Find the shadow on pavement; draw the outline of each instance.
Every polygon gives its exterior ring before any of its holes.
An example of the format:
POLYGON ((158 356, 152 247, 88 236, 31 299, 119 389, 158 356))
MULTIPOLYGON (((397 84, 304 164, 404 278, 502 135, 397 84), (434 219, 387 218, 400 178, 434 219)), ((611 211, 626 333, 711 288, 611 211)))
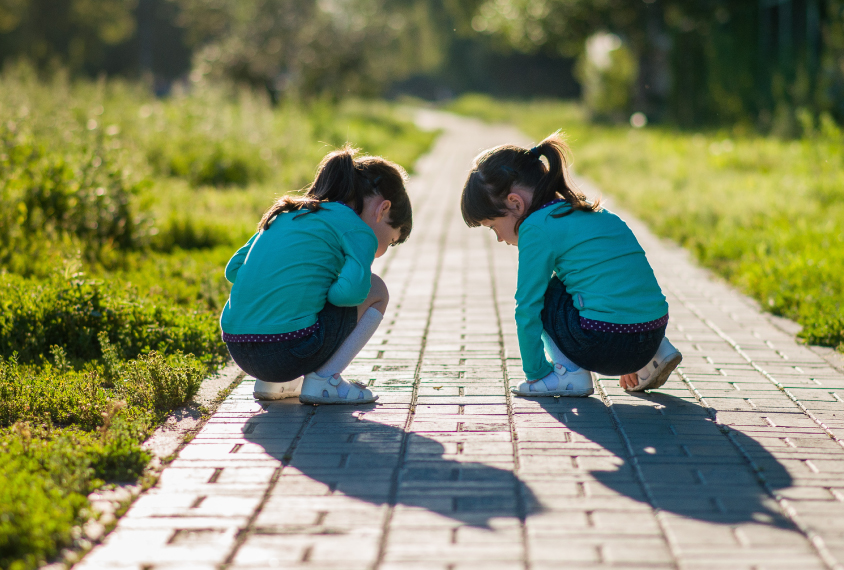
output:
MULTIPOLYGON (((646 395, 632 395, 633 403, 615 401, 612 406, 629 441, 642 479, 647 486, 656 507, 682 516, 715 523, 732 524, 753 522, 791 529, 793 524, 782 515, 775 500, 767 493, 738 447, 742 448, 761 470, 770 488, 774 490, 790 487, 793 480, 784 467, 754 439, 732 428, 727 436, 710 419, 706 410, 697 404, 666 394, 657 392, 646 395)), ((580 437, 572 437, 572 441, 585 443, 583 456, 588 460, 590 441, 610 451, 624 462, 615 470, 592 470, 591 474, 607 488, 640 501, 648 501, 624 442, 608 408, 600 398, 537 398, 541 407, 580 437)))
MULTIPOLYGON (((267 453, 295 469, 285 469, 280 485, 288 473, 304 475, 327 486, 327 495, 344 495, 378 505, 392 503, 441 515, 471 526, 489 528, 491 520, 497 518, 523 518, 542 511, 542 507, 530 489, 510 470, 476 462, 455 460, 444 457, 447 448, 440 442, 411 432, 403 445, 404 431, 402 425, 391 425, 363 419, 374 407, 319 406, 298 441, 292 454, 288 455, 289 443, 297 433, 310 407, 283 403, 264 404, 265 413, 253 417, 244 428, 244 438, 262 446, 267 453)), ((456 456, 461 452, 459 433, 443 432, 444 438, 454 440, 449 451, 456 456)), ((290 496, 298 494, 291 487, 290 496)), ((288 493, 283 487, 279 492, 288 493)))

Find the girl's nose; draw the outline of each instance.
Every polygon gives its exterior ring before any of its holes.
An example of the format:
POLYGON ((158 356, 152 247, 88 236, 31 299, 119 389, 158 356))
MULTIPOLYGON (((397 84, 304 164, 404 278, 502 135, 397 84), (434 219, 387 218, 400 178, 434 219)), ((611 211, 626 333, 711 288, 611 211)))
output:
POLYGON ((497 240, 499 243, 504 241, 505 240, 501 237, 497 235, 496 234, 497 240))

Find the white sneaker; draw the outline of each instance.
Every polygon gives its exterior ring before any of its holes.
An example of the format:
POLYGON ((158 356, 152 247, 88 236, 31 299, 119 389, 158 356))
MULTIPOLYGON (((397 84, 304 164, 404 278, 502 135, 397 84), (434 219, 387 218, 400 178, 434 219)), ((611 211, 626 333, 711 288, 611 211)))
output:
POLYGON ((648 364, 636 373, 638 377, 638 382, 637 386, 626 390, 630 392, 635 392, 659 388, 666 383, 671 373, 679 364, 682 360, 682 354, 664 337, 660 344, 657 352, 648 364))
POLYGON ((314 371, 305 375, 299 399, 301 403, 318 404, 336 404, 357 405, 371 403, 377 400, 378 396, 373 394, 364 384, 354 381, 347 381, 338 373, 326 378, 319 376, 314 371), (339 392, 346 390, 342 397, 339 392))
POLYGON ((303 382, 303 376, 288 382, 265 382, 257 378, 253 390, 253 397, 259 400, 276 400, 299 396, 303 382))
POLYGON ((520 396, 537 397, 551 396, 574 397, 585 397, 594 393, 594 380, 592 372, 581 368, 574 371, 569 371, 561 364, 555 364, 553 372, 541 379, 532 382, 526 381, 511 389, 512 393, 520 396))

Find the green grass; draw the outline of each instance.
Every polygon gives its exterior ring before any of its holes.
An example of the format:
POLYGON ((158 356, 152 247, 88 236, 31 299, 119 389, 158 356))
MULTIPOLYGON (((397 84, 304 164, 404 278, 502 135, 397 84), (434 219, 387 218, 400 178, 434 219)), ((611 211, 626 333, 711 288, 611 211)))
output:
POLYGON ((644 220, 658 234, 672 239, 692 251, 702 264, 712 269, 758 301, 769 312, 795 320, 804 327, 799 335, 809 343, 835 347, 844 352, 844 132, 828 119, 815 126, 806 121, 806 137, 796 141, 760 136, 742 129, 701 132, 685 132, 666 127, 633 128, 588 124, 577 104, 555 101, 517 102, 499 101, 476 95, 463 97, 450 105, 450 110, 490 121, 512 122, 537 141, 562 128, 573 150, 575 170, 593 180, 622 207, 644 220))
POLYGON ((74 529, 90 515, 87 495, 106 483, 138 480, 149 460, 140 444, 170 411, 190 401, 205 376, 225 360, 227 352, 220 338, 218 318, 230 288, 222 273, 228 258, 253 233, 263 211, 280 195, 296 191, 310 181, 323 155, 347 141, 409 167, 431 144, 436 134, 418 131, 393 105, 378 101, 288 102, 273 108, 262 95, 225 86, 211 86, 157 100, 141 85, 117 81, 73 82, 59 74, 47 81, 37 78, 30 68, 20 65, 0 73, 0 569, 28 570, 56 558, 61 549, 80 544, 74 529))

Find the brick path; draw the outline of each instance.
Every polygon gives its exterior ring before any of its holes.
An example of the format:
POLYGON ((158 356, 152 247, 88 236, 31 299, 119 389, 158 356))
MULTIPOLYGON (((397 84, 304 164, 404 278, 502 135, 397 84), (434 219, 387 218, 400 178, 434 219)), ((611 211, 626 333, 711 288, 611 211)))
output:
POLYGON ((377 262, 375 269, 391 288, 391 306, 380 331, 346 374, 366 381, 382 395, 377 407, 305 407, 296 402, 258 403, 251 398, 251 381, 244 382, 120 522, 118 528, 76 568, 195 569, 277 568, 415 570, 590 568, 775 569, 840 568, 844 547, 844 376, 756 311, 754 304, 693 266, 684 252, 654 239, 639 222, 629 220, 649 256, 671 306, 670 338, 686 355, 682 366, 660 393, 644 397, 625 394, 614 379, 601 379, 595 396, 585 399, 524 399, 511 397, 506 389, 522 377, 512 312, 517 250, 496 243, 489 231, 465 228, 456 201, 472 156, 480 149, 501 142, 527 142, 516 131, 427 112, 419 120, 445 129, 432 154, 420 161, 411 187, 417 219, 412 239, 377 262))

